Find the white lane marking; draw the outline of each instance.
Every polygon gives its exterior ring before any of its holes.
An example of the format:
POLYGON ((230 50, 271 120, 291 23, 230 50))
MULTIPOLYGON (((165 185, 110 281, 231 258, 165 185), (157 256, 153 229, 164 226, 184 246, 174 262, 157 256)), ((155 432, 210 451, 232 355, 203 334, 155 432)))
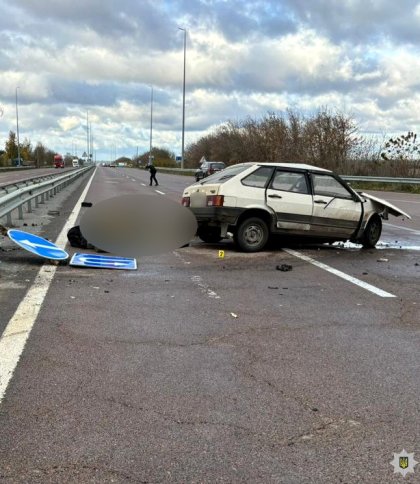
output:
POLYGON ((420 201, 403 200, 401 199, 393 199, 392 202, 402 202, 412 204, 412 203, 419 204, 420 204, 420 201))
POLYGON ((205 283, 203 281, 201 277, 201 276, 196 275, 191 277, 192 282, 194 282, 202 291, 204 293, 209 297, 215 299, 220 299, 220 297, 216 292, 209 288, 209 286, 205 283))
POLYGON ((411 228, 399 226, 394 224, 386 223, 384 225, 408 231, 412 232, 416 234, 420 234, 420 231, 415 229, 411 229, 411 228))
POLYGON ((165 193, 161 191, 157 190, 154 191, 160 194, 165 195, 165 193))
MULTIPOLYGON (((0 404, 4 395, 22 354, 27 340, 36 320, 47 293, 55 274, 57 267, 54 265, 44 264, 40 269, 32 285, 20 303, 11 319, 8 323, 0 339, 0 404)), ((56 241, 56 245, 65 247, 67 240, 67 233, 70 228, 74 226, 81 209, 81 204, 84 200, 89 189, 96 171, 96 168, 87 184, 56 241)))
POLYGON ((367 283, 340 271, 329 266, 312 258, 294 250, 288 249, 282 249, 287 253, 310 263, 335 275, 354 284, 375 294, 381 297, 393 298, 397 296, 394 295, 367 283))

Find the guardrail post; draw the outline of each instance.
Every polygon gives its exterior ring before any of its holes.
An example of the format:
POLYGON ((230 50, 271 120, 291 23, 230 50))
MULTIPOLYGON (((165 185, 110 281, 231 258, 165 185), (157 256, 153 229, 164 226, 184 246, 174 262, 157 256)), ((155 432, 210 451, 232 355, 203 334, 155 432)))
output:
POLYGON ((23 207, 21 204, 18 208, 18 216, 19 220, 23 220, 23 207))
POLYGON ((9 227, 12 226, 12 220, 11 213, 8 213, 6 216, 6 218, 7 222, 6 222, 9 227))
POLYGON ((31 200, 28 200, 27 205, 27 211, 28 213, 32 213, 32 205, 31 200))

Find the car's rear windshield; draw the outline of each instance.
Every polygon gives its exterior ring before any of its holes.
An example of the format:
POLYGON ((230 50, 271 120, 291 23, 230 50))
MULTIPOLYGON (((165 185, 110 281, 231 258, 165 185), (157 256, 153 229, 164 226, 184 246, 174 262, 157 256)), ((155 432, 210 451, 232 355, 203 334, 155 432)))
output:
POLYGON ((222 162, 217 162, 213 163, 210 163, 210 167, 214 169, 216 168, 217 169, 221 169, 225 168, 225 164, 222 162))
POLYGON ((249 168, 249 165, 233 165, 206 178, 200 184, 217 183, 221 183, 239 174, 249 168))

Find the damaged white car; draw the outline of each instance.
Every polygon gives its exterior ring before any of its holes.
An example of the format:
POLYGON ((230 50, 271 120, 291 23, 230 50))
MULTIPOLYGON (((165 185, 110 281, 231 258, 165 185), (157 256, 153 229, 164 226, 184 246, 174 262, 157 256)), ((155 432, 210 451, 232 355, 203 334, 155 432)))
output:
POLYGON ((272 234, 329 242, 350 240, 367 248, 374 247, 380 238, 382 227, 382 219, 388 219, 389 214, 411 218, 408 214, 386 201, 367 194, 354 191, 345 181, 331 171, 304 164, 278 163, 245 163, 231 166, 185 189, 183 193, 182 205, 190 208, 197 218, 198 226, 197 235, 205 242, 217 242, 226 237, 228 233, 233 233, 234 239, 241 250, 248 252, 257 252, 264 248, 272 234))

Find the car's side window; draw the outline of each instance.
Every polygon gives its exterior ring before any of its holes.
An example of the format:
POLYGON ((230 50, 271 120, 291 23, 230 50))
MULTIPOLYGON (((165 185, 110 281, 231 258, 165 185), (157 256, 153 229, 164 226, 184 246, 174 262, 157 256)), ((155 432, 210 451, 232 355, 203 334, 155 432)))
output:
POLYGON ((352 199, 350 192, 337 180, 333 177, 329 175, 323 175, 313 174, 312 177, 314 189, 314 194, 317 195, 342 198, 352 199))
POLYGON ((271 176, 273 171, 273 167, 260 167, 255 171, 241 180, 242 184, 246 186, 261 188, 265 188, 271 176))
POLYGON ((275 175, 271 187, 272 189, 292 192, 304 194, 308 194, 309 192, 308 186, 305 174, 296 172, 280 171, 278 170, 275 175))

